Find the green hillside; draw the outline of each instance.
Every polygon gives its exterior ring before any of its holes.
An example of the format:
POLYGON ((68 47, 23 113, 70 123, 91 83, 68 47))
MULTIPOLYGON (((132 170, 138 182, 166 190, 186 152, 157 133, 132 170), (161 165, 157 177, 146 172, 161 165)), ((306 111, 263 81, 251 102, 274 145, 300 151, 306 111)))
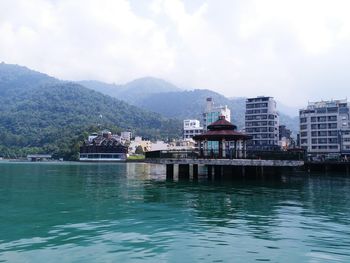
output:
MULTIPOLYGON (((180 120, 191 118, 201 119, 201 115, 205 107, 207 97, 212 97, 216 105, 226 105, 230 108, 232 121, 241 129, 244 127, 245 107, 245 98, 228 98, 214 91, 204 89, 188 90, 186 91, 177 89, 171 83, 150 78, 144 78, 129 83, 125 85, 117 85, 102 83, 104 82, 85 81, 79 82, 83 85, 91 89, 96 90, 108 95, 112 96, 149 111, 156 112, 168 118, 176 118, 180 120), (127 89, 130 93, 126 92, 127 89)), ((280 111, 280 123, 285 125, 293 131, 293 137, 298 131, 298 117, 292 117, 280 111)), ((286 109, 287 107, 279 103, 277 105, 277 109, 286 109)), ((288 108, 288 112, 293 111, 288 108)))
POLYGON ((75 153, 78 146, 77 142, 87 135, 87 132, 96 131, 98 127, 119 131, 125 129, 131 129, 135 134, 154 139, 162 138, 177 137, 181 135, 181 122, 164 118, 158 114, 139 109, 124 102, 84 87, 76 83, 64 82, 26 68, 14 65, 0 64, 0 98, 3 103, 0 106, 0 154, 4 156, 15 155, 23 155, 33 152, 48 152, 60 157, 70 158, 75 153))

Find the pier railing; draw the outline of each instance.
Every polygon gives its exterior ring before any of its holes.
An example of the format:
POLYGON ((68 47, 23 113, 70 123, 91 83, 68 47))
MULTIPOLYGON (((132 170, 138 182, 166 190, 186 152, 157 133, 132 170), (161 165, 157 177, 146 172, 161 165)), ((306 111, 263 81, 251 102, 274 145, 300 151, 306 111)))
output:
POLYGON ((315 163, 341 163, 349 163, 350 161, 350 152, 319 152, 315 153, 308 153, 306 157, 306 161, 308 162, 315 163))
POLYGON ((146 159, 153 159, 157 158, 166 159, 250 159, 273 160, 296 160, 305 161, 305 153, 302 151, 250 151, 252 150, 233 152, 228 151, 224 153, 219 153, 219 151, 212 150, 208 151, 201 151, 195 150, 191 151, 187 150, 160 150, 158 151, 154 151, 146 152, 145 155, 146 159))

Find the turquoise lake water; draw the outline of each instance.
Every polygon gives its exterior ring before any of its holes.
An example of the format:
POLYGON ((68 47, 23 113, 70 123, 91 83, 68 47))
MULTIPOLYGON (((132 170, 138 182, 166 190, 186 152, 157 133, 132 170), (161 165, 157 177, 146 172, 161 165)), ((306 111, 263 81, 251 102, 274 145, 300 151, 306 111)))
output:
POLYGON ((109 165, 105 164, 51 163, 30 164, 22 163, 0 163, 0 262, 262 262, 350 262, 350 178, 339 175, 314 175, 290 174, 274 179, 245 179, 226 181, 207 181, 205 177, 195 181, 166 181, 164 177, 165 171, 161 166, 134 163, 109 165))

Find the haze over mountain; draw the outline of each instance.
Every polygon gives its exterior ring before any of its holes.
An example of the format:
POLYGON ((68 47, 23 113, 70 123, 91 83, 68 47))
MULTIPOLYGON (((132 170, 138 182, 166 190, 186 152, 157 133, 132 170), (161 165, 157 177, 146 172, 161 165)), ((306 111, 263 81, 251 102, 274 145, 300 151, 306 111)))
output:
POLYGON ((61 78, 71 80, 96 79, 108 82, 123 83, 141 76, 155 76, 168 80, 180 86, 198 87, 213 90, 230 97, 241 96, 271 95, 286 105, 302 107, 309 101, 349 98, 350 75, 347 70, 349 64, 350 44, 350 21, 349 17, 350 1, 342 0, 333 1, 251 0, 240 1, 236 0, 152 0, 148 1, 128 0, 76 0, 72 1, 44 0, 25 1, 21 0, 2 0, 0 4, 0 56, 2 60, 25 65, 61 78))
POLYGON ((72 149, 72 140, 76 139, 86 131, 90 131, 99 124, 101 128, 109 128, 115 130, 130 129, 138 135, 154 138, 176 137, 181 135, 181 122, 176 120, 170 120, 163 117, 158 114, 143 110, 111 97, 84 87, 76 83, 62 81, 24 67, 2 63, 0 67, 0 98, 2 102, 0 106, 0 151, 3 156, 6 151, 12 151, 22 154, 30 152, 47 152, 56 154, 60 156, 66 156, 72 149))
POLYGON ((166 92, 180 91, 182 90, 170 83, 158 78, 148 77, 138 79, 134 80, 123 85, 110 84, 99 81, 92 80, 86 81, 79 81, 78 83, 88 88, 98 91, 107 95, 121 99, 129 103, 136 105, 142 99, 154 94, 166 92))
MULTIPOLYGON (((230 108, 232 121, 241 129, 244 127, 245 107, 245 97, 232 98, 228 98, 216 92, 206 89, 182 90, 170 83, 163 80, 152 78, 145 78, 133 81, 124 85, 117 85, 100 82, 84 81, 78 82, 89 88, 117 98, 147 110, 158 113, 169 118, 176 118, 182 120, 188 118, 192 118, 201 119, 206 104, 206 98, 212 97, 216 105, 226 105, 230 108), (128 92, 139 95, 129 96, 128 92)), ((292 130, 295 136, 298 130, 298 112, 295 108, 289 107, 277 102, 277 107, 280 114, 280 123, 285 125, 292 130)))

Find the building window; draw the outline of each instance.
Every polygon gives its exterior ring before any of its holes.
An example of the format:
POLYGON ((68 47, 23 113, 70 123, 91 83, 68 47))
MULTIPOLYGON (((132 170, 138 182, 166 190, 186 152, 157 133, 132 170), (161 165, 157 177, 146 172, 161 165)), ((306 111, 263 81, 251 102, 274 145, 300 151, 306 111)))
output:
POLYGON ((334 113, 338 112, 338 108, 336 107, 331 107, 333 108, 328 108, 327 111, 329 113, 334 113))
POLYGON ((329 129, 336 129, 337 127, 337 123, 329 123, 328 126, 329 129))
POLYGON ((328 141, 330 143, 338 143, 338 139, 336 138, 329 138, 328 141))
POLYGON ((318 117, 318 122, 325 122, 327 120, 326 117, 327 116, 321 116, 323 117, 318 117))
POLYGON ((327 132, 325 131, 319 131, 318 134, 318 136, 327 136, 327 132))
POLYGON ((326 144, 327 143, 327 139, 323 138, 319 139, 318 138, 318 143, 321 144, 326 144))

